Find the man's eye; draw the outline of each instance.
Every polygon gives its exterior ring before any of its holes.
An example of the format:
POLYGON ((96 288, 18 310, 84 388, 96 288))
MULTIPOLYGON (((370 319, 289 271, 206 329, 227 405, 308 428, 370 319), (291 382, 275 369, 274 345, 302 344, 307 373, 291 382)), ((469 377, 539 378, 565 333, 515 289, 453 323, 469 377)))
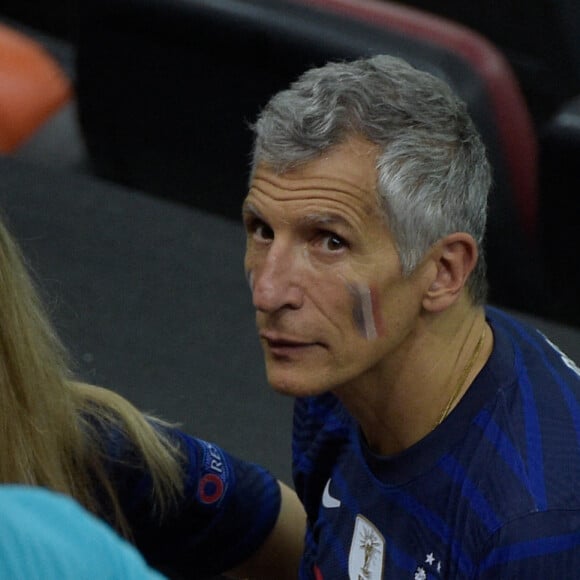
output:
POLYGON ((248 230, 253 236, 256 240, 261 241, 271 241, 274 237, 274 232, 268 225, 263 222, 259 220, 256 220, 249 225, 248 230))
POLYGON ((328 232, 323 235, 322 240, 322 244, 324 249, 330 252, 336 252, 341 250, 348 246, 345 240, 339 236, 333 233, 328 232))

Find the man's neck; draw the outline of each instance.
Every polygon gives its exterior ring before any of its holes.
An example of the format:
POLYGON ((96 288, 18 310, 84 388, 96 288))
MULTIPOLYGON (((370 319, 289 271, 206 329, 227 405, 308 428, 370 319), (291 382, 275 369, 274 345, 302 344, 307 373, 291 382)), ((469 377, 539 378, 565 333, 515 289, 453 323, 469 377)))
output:
POLYGON ((415 333, 375 369, 352 383, 338 388, 335 393, 358 422, 372 450, 383 455, 391 455, 407 449, 431 432, 456 406, 488 359, 492 349, 493 338, 491 331, 487 325, 483 308, 463 302, 442 315, 426 315, 420 319, 415 333))

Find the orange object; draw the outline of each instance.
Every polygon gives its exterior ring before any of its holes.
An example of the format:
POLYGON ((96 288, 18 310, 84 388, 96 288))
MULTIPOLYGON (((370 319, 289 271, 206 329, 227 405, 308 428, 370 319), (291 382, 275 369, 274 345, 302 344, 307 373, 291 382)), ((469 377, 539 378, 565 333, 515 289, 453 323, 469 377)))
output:
POLYGON ((23 34, 0 23, 0 153, 10 153, 14 151, 57 111, 72 98, 73 92, 72 83, 56 61, 40 44, 23 34))

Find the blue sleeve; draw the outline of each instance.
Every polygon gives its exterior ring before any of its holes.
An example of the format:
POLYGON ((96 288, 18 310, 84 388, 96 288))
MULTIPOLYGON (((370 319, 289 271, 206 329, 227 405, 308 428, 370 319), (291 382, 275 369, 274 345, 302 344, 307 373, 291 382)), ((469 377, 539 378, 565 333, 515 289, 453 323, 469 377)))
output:
POLYGON ((571 509, 535 512, 510 522, 495 534, 479 566, 476 576, 479 580, 490 580, 500 578, 569 578, 575 575, 580 568, 580 511, 571 509))
POLYGON ((134 533, 135 544, 150 564, 171 577, 205 578, 226 571, 246 560, 259 548, 273 528, 279 513, 281 498, 277 481, 268 471, 257 465, 243 461, 230 455, 218 446, 190 436, 177 430, 166 432, 182 450, 184 457, 184 496, 160 521, 151 507, 149 478, 143 472, 129 473, 130 469, 121 463, 115 468, 124 472, 115 476, 125 514, 134 533))

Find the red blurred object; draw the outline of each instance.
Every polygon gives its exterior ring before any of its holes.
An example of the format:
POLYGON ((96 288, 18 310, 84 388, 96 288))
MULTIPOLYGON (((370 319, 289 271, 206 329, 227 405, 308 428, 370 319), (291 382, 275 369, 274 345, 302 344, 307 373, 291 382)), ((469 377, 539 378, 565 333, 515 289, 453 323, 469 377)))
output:
POLYGON ((25 35, 0 23, 0 153, 12 153, 52 116, 72 98, 73 92, 72 83, 56 61, 39 43, 25 35))

